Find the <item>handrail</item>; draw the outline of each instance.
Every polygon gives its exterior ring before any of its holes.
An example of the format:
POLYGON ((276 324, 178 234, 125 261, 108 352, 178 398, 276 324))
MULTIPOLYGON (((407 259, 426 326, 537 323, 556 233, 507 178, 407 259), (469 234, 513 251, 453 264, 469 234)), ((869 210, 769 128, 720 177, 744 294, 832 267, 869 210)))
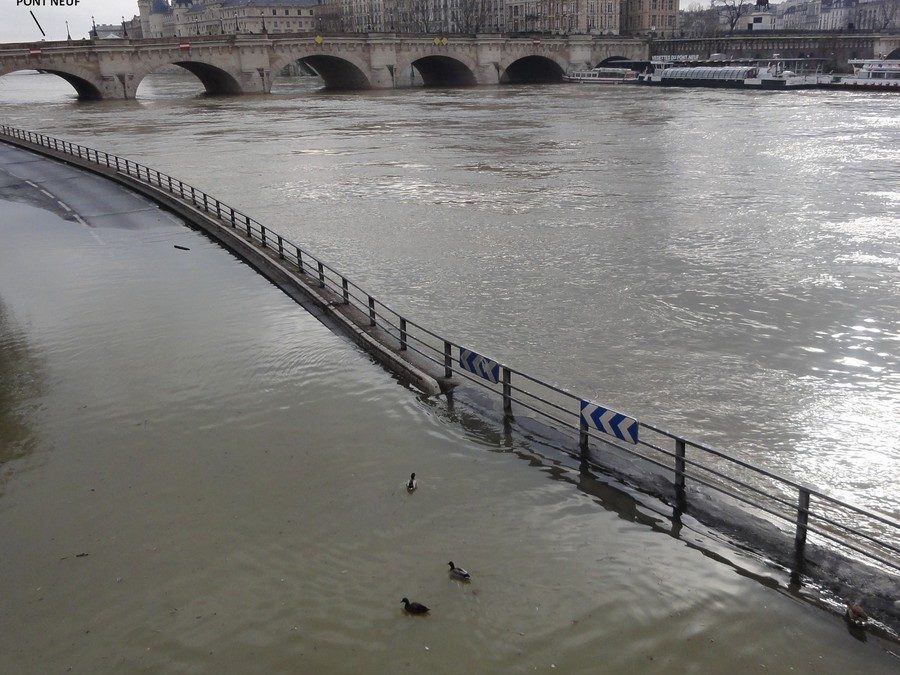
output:
POLYGON ((512 419, 513 403, 566 430, 579 432, 581 458, 593 462, 589 452, 590 439, 601 441, 657 467, 673 472, 673 486, 678 508, 683 510, 687 505, 686 479, 795 526, 794 552, 796 564, 803 566, 807 533, 860 555, 871 562, 900 572, 900 564, 895 555, 900 549, 900 522, 884 514, 848 502, 817 488, 649 423, 637 421, 639 431, 675 444, 671 450, 642 437, 633 444, 644 448, 644 452, 598 430, 586 427, 580 408, 567 407, 587 399, 493 359, 501 375, 494 381, 461 366, 463 346, 407 318, 310 252, 241 211, 176 178, 133 161, 53 137, 0 124, 0 134, 100 165, 167 193, 205 213, 221 227, 229 227, 266 253, 286 263, 367 317, 371 328, 379 328, 397 343, 400 351, 414 352, 444 370, 445 378, 459 377, 501 397, 505 419, 512 419), (836 508, 883 526, 880 533, 842 522, 833 512, 836 508), (746 471, 738 477, 727 474, 725 469, 738 467, 746 471), (714 466, 702 463, 698 457, 713 458, 714 466), (813 496, 821 504, 815 510, 812 505, 813 496), (817 520, 818 526, 809 525, 809 517, 817 520), (788 499, 794 491, 796 503, 788 499), (769 501, 761 504, 759 496, 769 501))

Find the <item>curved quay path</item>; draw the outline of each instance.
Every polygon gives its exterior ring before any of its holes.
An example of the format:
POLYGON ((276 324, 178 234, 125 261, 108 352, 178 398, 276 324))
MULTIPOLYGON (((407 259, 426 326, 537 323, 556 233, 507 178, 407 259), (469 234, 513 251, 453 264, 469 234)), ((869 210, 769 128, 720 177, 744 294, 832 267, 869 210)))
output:
POLYGON ((690 521, 676 527, 635 492, 534 453, 535 448, 470 420, 462 428, 442 401, 414 397, 218 247, 141 198, 94 176, 2 146, 0 156, 4 246, 0 258, 0 361, 19 384, 11 393, 15 415, 2 419, 4 446, 0 525, 4 546, 2 670, 30 673, 71 666, 96 673, 139 668, 322 668, 396 672, 398 660, 412 670, 523 670, 554 665, 566 672, 712 670, 796 669, 893 671, 897 660, 873 634, 865 645, 836 618, 798 601, 779 571, 716 543, 690 521), (403 594, 432 606, 432 616, 420 623, 399 614, 403 594), (446 579, 446 557, 466 566, 475 578, 467 587, 446 579), (412 466, 421 482, 411 497, 402 486, 412 466))

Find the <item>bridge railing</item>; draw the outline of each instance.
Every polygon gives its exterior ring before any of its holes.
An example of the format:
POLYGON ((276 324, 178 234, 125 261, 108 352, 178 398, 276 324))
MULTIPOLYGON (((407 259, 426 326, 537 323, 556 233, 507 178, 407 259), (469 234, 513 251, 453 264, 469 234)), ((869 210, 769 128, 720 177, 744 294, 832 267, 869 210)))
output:
POLYGON ((617 421, 629 422, 623 414, 610 410, 605 416, 607 432, 582 408, 596 404, 561 387, 484 356, 417 323, 373 295, 315 255, 241 211, 176 178, 126 158, 31 131, 0 125, 1 134, 114 170, 171 195, 211 217, 221 227, 231 229, 306 278, 308 282, 334 295, 336 302, 352 306, 368 318, 368 325, 395 340, 398 351, 408 351, 437 366, 448 380, 464 380, 493 394, 505 420, 512 420, 516 411, 541 419, 552 426, 578 434, 578 448, 561 449, 572 456, 603 467, 603 453, 616 449, 653 467, 657 474, 672 478, 668 492, 662 496, 671 500, 679 513, 688 507, 688 487, 701 486, 736 502, 738 506, 776 526, 793 543, 794 563, 802 568, 808 538, 825 547, 849 552, 849 556, 891 573, 900 572, 900 522, 884 514, 852 504, 818 488, 761 467, 726 452, 636 419, 632 428, 623 432, 617 421))

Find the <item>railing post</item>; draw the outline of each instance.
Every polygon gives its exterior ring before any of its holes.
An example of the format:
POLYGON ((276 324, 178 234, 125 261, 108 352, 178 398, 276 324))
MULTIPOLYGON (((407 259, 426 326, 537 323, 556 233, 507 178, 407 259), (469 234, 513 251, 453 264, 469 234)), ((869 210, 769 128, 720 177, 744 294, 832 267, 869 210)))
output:
POLYGON ((203 208, 205 212, 208 212, 208 204, 207 195, 204 191, 203 196, 203 208))
POLYGON ((370 326, 375 326, 376 324, 375 305, 375 301, 373 297, 369 294, 368 298, 369 318, 370 326))
POLYGON ((582 460, 586 460, 588 458, 589 444, 589 436, 587 423, 579 412, 579 444, 582 454, 582 460))
POLYGON ((683 439, 676 439, 675 456, 675 469, 674 484, 677 509, 682 510, 686 507, 685 490, 685 462, 686 444, 683 439))
POLYGON ((512 415, 511 377, 511 373, 509 369, 503 366, 502 371, 502 387, 503 407, 504 415, 508 417, 512 415))
POLYGON ((452 344, 448 341, 444 341, 444 376, 447 378, 451 378, 453 374, 452 365, 452 344))
POLYGON ((797 512, 795 542, 795 559, 798 567, 802 567, 805 559, 805 550, 810 501, 810 490, 800 486, 799 491, 797 512))
POLYGON ((120 170, 119 161, 119 156, 115 156, 115 167, 118 172, 120 170))
POLYGON ((196 198, 195 189, 192 185, 191 188, 191 200, 192 204, 196 206, 196 198))
POLYGON ((172 178, 171 176, 167 176, 167 180, 168 190, 171 194, 173 192, 172 183, 172 178))
POLYGON ((216 201, 216 213, 217 219, 221 219, 221 204, 218 200, 214 200, 216 201))
POLYGON ((284 259, 283 246, 283 240, 281 235, 277 235, 277 239, 278 253, 280 259, 284 259))
POLYGON ((246 235, 248 239, 252 240, 252 237, 250 220, 249 216, 245 216, 246 230, 246 235))
POLYGON ((407 348, 407 320, 401 316, 400 321, 400 351, 405 351, 407 348))
POLYGON ((344 304, 349 304, 349 293, 348 282, 347 278, 342 276, 341 278, 342 284, 342 291, 344 304))
POLYGON ((235 212, 233 208, 231 208, 230 211, 230 219, 231 225, 234 229, 236 227, 236 223, 235 212))
POLYGON ((267 231, 265 227, 261 225, 260 227, 261 239, 261 244, 262 248, 266 249, 266 231, 267 231))
POLYGON ((318 271, 319 285, 321 288, 325 288, 325 281, 324 268, 323 264, 320 260, 318 263, 318 271))

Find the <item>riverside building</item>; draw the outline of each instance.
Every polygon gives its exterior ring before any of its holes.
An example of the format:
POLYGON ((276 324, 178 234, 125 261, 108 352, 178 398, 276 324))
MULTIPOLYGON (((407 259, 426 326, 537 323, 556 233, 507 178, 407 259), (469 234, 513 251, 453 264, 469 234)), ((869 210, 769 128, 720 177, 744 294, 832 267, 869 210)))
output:
POLYGON ((319 0, 215 0, 211 1, 173 0, 171 5, 165 0, 138 0, 142 32, 145 37, 160 37, 267 32, 274 33, 313 32, 318 29, 316 13, 323 3, 319 0))
POLYGON ((432 34, 517 33, 668 36, 676 33, 678 18, 678 0, 138 0, 141 36, 149 38, 180 36, 249 33, 345 32, 364 33, 378 32, 432 34))

